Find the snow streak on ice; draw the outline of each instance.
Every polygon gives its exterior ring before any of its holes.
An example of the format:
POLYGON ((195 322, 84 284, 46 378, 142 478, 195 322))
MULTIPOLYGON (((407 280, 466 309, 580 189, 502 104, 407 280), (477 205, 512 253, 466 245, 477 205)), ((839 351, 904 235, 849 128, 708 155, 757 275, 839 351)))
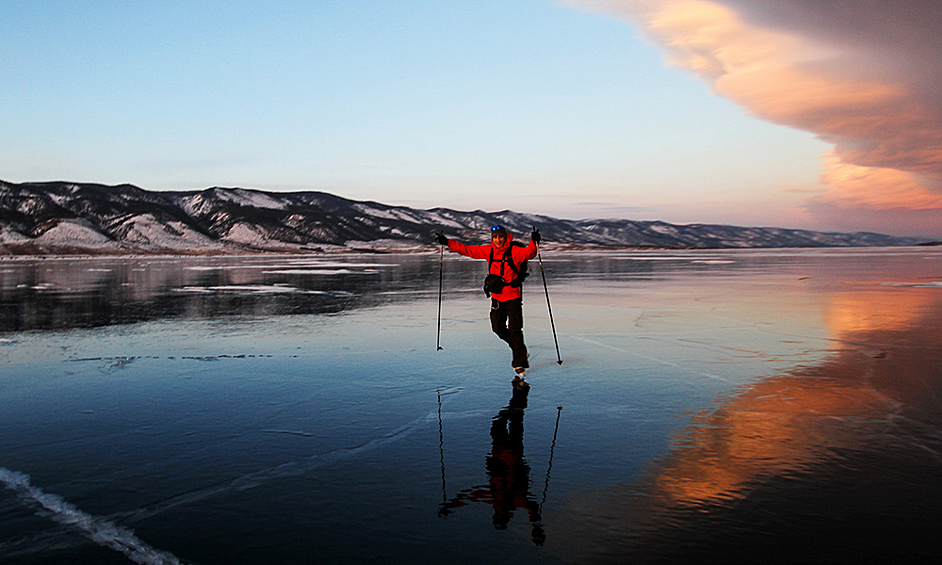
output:
POLYGON ((52 519, 61 524, 73 527, 86 537, 100 545, 122 553, 134 562, 143 565, 180 565, 179 559, 167 552, 155 549, 134 535, 132 531, 118 526, 108 520, 88 514, 56 495, 45 493, 37 487, 32 486, 28 475, 0 467, 0 481, 9 489, 28 502, 37 504, 52 514, 52 519))

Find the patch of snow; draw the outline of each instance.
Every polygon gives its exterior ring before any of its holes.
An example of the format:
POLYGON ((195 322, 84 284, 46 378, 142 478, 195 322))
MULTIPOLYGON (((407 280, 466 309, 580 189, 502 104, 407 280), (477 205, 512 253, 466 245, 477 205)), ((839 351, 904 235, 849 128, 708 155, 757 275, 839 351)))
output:
POLYGON ((281 210, 287 207, 285 202, 274 198, 263 193, 244 189, 223 189, 215 191, 216 196, 222 200, 226 200, 244 206, 281 210))
POLYGON ((174 292, 179 292, 205 294, 217 292, 236 293, 265 294, 289 294, 293 293, 316 294, 324 294, 320 291, 303 291, 291 286, 275 285, 227 285, 225 286, 187 286, 175 289, 174 292))
POLYGON ((0 226, 0 244, 17 243, 23 243, 31 240, 32 239, 7 226, 0 226))
POLYGON ((352 207, 357 211, 374 217, 386 219, 394 219, 394 216, 387 211, 376 209, 368 205, 364 204, 356 204, 352 207))
POLYGON ((399 265, 392 263, 388 263, 340 262, 332 262, 315 259, 299 259, 287 261, 294 267, 301 267, 305 266, 321 268, 359 268, 398 267, 399 265))
POLYGON ((206 212, 211 208, 210 200, 203 194, 197 194, 192 196, 180 198, 178 201, 178 205, 190 216, 200 216, 206 212))
POLYGON ((292 214, 283 220, 284 225, 294 228, 300 228, 306 218, 303 214, 292 214))
POLYGON ((30 196, 19 203, 16 210, 24 214, 32 215, 43 206, 43 202, 38 198, 30 196))
POLYGON ((658 224, 654 224, 649 227, 653 231, 662 234, 675 236, 679 234, 678 230, 671 226, 658 224))
POLYGON ((319 259, 299 259, 282 262, 266 262, 255 264, 225 265, 198 265, 185 267, 185 270, 198 271, 239 270, 260 269, 267 273, 296 274, 340 274, 356 272, 374 272, 378 268, 389 268, 398 267, 398 264, 392 263, 347 262, 333 261, 326 261, 319 259), (356 271, 352 269, 361 269, 364 271, 356 271))
POLYGON ((244 189, 216 189, 208 193, 200 193, 190 196, 180 198, 176 201, 178 206, 191 216, 201 216, 210 212, 216 202, 220 201, 233 203, 243 206, 282 210, 287 207, 287 203, 274 197, 262 193, 244 189))
MULTIPOLYGON (((328 276, 333 275, 350 274, 355 272, 348 269, 283 269, 279 270, 270 270, 262 271, 263 274, 276 274, 299 275, 324 275, 328 276)), ((374 271, 365 271, 368 272, 376 272, 374 271)))
POLYGON ((419 224, 424 223, 425 219, 410 211, 399 209, 394 209, 389 211, 395 218, 412 223, 416 223, 419 224))
POLYGON ((177 221, 172 221, 165 224, 179 234, 178 237, 188 242, 201 245, 215 243, 212 239, 204 234, 194 230, 183 222, 177 221))
POLYGON ((458 229, 464 229, 464 225, 439 213, 426 213, 426 221, 441 225, 442 227, 446 227, 458 229))
POLYGON ((63 220, 33 240, 38 244, 49 245, 59 245, 90 248, 98 248, 117 247, 118 244, 110 239, 105 235, 96 230, 87 222, 80 220, 63 220))
POLYGON ((57 194, 53 192, 49 192, 47 195, 50 199, 58 205, 66 207, 63 205, 73 200, 73 196, 71 194, 67 195, 63 195, 57 194))
POLYGON ((418 211, 413 211, 404 209, 394 208, 386 210, 375 208, 367 204, 357 204, 352 207, 357 211, 370 216, 374 218, 403 221, 420 224, 429 221, 425 214, 420 215, 418 211))
POLYGON ((356 251, 379 251, 402 252, 414 252, 426 250, 431 248, 431 243, 427 244, 412 241, 408 241, 388 239, 379 239, 372 241, 357 241, 353 240, 346 242, 345 246, 347 250, 356 251))
POLYGON ((125 235, 124 240, 135 245, 168 249, 189 250, 196 248, 212 247, 216 244, 205 235, 193 230, 181 222, 175 221, 166 224, 157 220, 152 214, 143 214, 128 219, 123 223, 131 225, 125 235))
POLYGON ((269 241, 267 236, 256 226, 244 222, 240 222, 233 225, 223 239, 234 242, 251 245, 263 245, 269 241))

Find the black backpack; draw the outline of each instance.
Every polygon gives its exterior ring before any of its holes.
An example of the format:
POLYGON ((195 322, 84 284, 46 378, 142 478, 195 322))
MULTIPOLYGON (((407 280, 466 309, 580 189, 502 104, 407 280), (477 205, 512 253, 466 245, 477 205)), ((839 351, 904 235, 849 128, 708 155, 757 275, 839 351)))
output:
POLYGON ((513 242, 507 248, 501 261, 501 271, 500 275, 490 274, 490 268, 494 261, 494 251, 492 247, 488 260, 488 273, 484 283, 484 292, 489 298, 492 293, 500 293, 505 286, 517 287, 521 287, 525 279, 529 276, 528 261, 524 261, 519 265, 514 264, 512 258, 512 246, 527 247, 519 242, 513 242), (511 282, 508 283, 503 280, 504 266, 508 265, 515 275, 511 282))

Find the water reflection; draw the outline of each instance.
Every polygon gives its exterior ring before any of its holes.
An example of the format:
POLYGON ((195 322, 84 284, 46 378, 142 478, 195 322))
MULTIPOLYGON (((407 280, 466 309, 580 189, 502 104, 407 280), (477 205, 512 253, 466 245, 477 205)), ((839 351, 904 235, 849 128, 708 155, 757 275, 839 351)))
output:
MULTIPOLYGON (((166 318, 212 318, 230 316, 270 316, 292 314, 327 314, 414 298, 438 288, 438 269, 430 256, 419 256, 263 257, 46 259, 7 261, 0 265, 0 331, 10 331, 104 326, 166 318)), ((461 282, 466 265, 453 266, 453 283, 461 282)))
MULTIPOLYGON (((396 255, 350 255, 330 256, 144 257, 9 259, 0 261, 0 331, 91 327, 176 317, 201 318, 331 313, 434 295, 440 282, 441 267, 438 254, 396 255)), ((928 249, 865 250, 829 249, 825 250, 772 250, 549 252, 544 259, 552 291, 570 284, 580 288, 588 281, 621 285, 628 281, 647 282, 691 277, 726 280, 756 274, 809 275, 841 279, 846 262, 865 257, 873 273, 889 277, 903 260, 914 280, 939 274, 935 268, 938 252, 928 249)), ((443 278, 445 298, 479 289, 482 270, 477 261, 453 257, 444 261, 443 278)))
POLYGON ((531 491, 531 469, 524 456, 523 427, 524 412, 530 388, 527 383, 514 384, 512 396, 507 406, 501 409, 493 419, 490 431, 492 442, 490 453, 486 457, 487 483, 461 490, 454 498, 444 500, 439 508, 439 516, 446 517, 459 508, 475 503, 490 505, 493 509, 492 523, 497 530, 506 530, 516 510, 526 511, 531 527, 531 538, 534 544, 543 545, 546 538, 541 517, 541 505, 531 491))
MULTIPOLYGON (((625 253, 545 257, 551 295, 574 361, 556 365, 547 313, 533 300, 533 334, 544 331, 532 376, 540 381, 538 395, 496 387, 493 345, 479 319, 481 265, 468 259, 444 263, 446 351, 430 354, 440 256, 299 258, 286 257, 0 261, 0 317, 8 328, 70 327, 173 316, 214 318, 214 324, 146 324, 114 331, 1 333, 0 466, 32 476, 33 484, 136 532, 140 539, 195 563, 372 562, 698 562, 877 562, 942 555, 937 537, 942 503, 942 361, 940 252, 899 253, 810 251, 625 253), (463 447, 450 455, 464 478, 449 491, 444 476, 444 438, 435 454, 428 391, 439 389, 462 406, 452 432, 463 447), (562 397, 567 404, 566 448, 558 452, 550 504, 546 502, 557 432, 541 417, 562 397), (360 309, 381 306, 324 321, 275 315, 360 309), (534 461, 553 435, 546 475, 534 461), (271 314, 264 321, 221 318, 271 314), (429 341, 417 348, 415 336, 425 330, 429 341)), ((82 542, 3 490, 0 495, 0 562, 81 562, 82 542)))
POLYGON ((942 551, 936 532, 941 523, 937 510, 942 504, 942 488, 937 479, 942 467, 942 298, 937 290, 884 288, 830 295, 826 319, 835 348, 825 362, 799 367, 743 387, 714 408, 693 418, 691 424, 675 441, 670 453, 643 481, 573 503, 572 510, 608 534, 601 538, 590 531, 566 534, 588 540, 575 561, 622 561, 628 557, 642 561, 682 562, 707 559, 737 562, 746 560, 743 547, 753 556, 772 554, 781 562, 895 562, 894 556, 938 556, 942 551))

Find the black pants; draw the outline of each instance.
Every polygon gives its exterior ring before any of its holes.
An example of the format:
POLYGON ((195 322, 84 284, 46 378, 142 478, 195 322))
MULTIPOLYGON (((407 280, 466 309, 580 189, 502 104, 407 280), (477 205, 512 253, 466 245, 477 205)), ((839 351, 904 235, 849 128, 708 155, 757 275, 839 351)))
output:
POLYGON ((513 353, 512 367, 528 368, 527 351, 524 341, 523 330, 522 297, 502 302, 492 299, 490 315, 491 326, 494 333, 509 345, 513 353))

